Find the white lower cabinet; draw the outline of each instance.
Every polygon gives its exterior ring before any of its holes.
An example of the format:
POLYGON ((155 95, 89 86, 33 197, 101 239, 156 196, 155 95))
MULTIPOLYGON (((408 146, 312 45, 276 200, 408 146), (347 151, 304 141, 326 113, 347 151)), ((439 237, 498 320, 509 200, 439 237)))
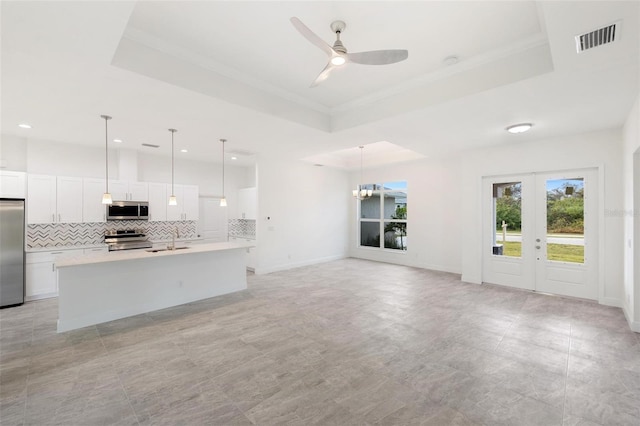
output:
MULTIPOLYGON (((246 248, 246 254, 247 252, 246 261, 246 268, 254 272, 255 268, 256 259, 255 248, 246 248)), ((255 240, 236 237, 229 237, 229 242, 247 242, 255 244, 255 240)))
POLYGON ((76 256, 84 254, 86 249, 66 249, 62 250, 56 250, 44 252, 30 252, 26 254, 25 299, 27 301, 57 296, 58 289, 57 282, 57 274, 55 268, 55 262, 62 257, 71 256, 76 256))

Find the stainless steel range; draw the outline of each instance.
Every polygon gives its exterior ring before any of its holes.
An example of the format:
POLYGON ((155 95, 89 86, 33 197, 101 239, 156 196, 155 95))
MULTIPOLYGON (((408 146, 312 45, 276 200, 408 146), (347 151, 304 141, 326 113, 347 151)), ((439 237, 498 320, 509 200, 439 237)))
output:
POLYGON ((151 248, 152 244, 147 238, 146 234, 141 230, 131 229, 133 230, 125 230, 105 231, 105 241, 108 245, 109 251, 134 249, 151 248))

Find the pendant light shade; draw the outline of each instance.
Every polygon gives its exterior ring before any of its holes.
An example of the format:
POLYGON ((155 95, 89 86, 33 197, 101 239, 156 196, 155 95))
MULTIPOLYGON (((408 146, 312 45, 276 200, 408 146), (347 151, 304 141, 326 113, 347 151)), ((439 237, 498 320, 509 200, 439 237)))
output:
POLYGON ((109 205, 113 204, 112 197, 109 192, 108 185, 109 184, 108 171, 108 121, 113 117, 106 115, 101 115, 100 117, 105 120, 105 186, 105 192, 102 197, 102 204, 109 205))
MULTIPOLYGON (((359 184, 352 192, 353 197, 358 198, 356 199, 362 200, 370 198, 373 194, 373 189, 364 189, 362 184, 359 184)), ((361 154, 360 180, 363 183, 363 152, 364 146, 359 146, 361 154)))
POLYGON ((171 133, 171 180, 172 178, 171 187, 171 193, 168 204, 171 206, 177 206, 177 199, 175 195, 174 188, 174 133, 178 131, 175 129, 168 129, 171 133))
POLYGON ((226 139, 220 139, 220 142, 222 142, 222 197, 220 201, 220 206, 222 207, 226 207, 227 205, 227 201, 226 201, 224 189, 225 185, 225 160, 224 155, 225 151, 224 146, 226 139))

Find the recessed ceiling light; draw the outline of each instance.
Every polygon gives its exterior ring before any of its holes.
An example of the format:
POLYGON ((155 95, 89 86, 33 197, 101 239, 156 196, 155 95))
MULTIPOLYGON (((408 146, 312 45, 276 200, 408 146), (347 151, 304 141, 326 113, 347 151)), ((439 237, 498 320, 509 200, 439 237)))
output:
POLYGON ((18 127, 25 129, 30 129, 33 127, 30 124, 26 123, 22 123, 18 124, 18 127))
POLYGON ((189 151, 186 149, 181 149, 182 154, 183 153, 187 153, 189 151))
POLYGON ((514 134, 526 132, 526 131, 530 130, 533 125, 534 124, 528 123, 521 123, 513 125, 507 127, 506 130, 509 132, 514 134))
POLYGON ((232 155, 231 160, 237 160, 237 157, 233 156, 232 155))
POLYGON ((113 139, 113 142, 118 143, 122 143, 122 140, 120 139, 113 139))

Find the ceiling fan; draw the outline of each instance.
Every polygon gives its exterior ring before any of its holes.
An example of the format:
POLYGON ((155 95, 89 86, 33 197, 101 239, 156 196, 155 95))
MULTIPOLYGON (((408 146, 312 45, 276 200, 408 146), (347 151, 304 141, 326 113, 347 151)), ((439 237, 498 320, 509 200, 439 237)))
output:
POLYGON ((348 53, 340 39, 340 35, 347 25, 342 21, 333 21, 330 26, 332 31, 337 35, 333 47, 324 42, 321 38, 311 31, 301 20, 293 16, 290 20, 296 29, 308 40, 319 48, 328 55, 329 61, 326 66, 310 86, 313 88, 328 78, 331 72, 336 68, 350 62, 368 65, 383 65, 395 63, 402 61, 408 58, 408 51, 399 49, 370 51, 353 53, 348 53))

